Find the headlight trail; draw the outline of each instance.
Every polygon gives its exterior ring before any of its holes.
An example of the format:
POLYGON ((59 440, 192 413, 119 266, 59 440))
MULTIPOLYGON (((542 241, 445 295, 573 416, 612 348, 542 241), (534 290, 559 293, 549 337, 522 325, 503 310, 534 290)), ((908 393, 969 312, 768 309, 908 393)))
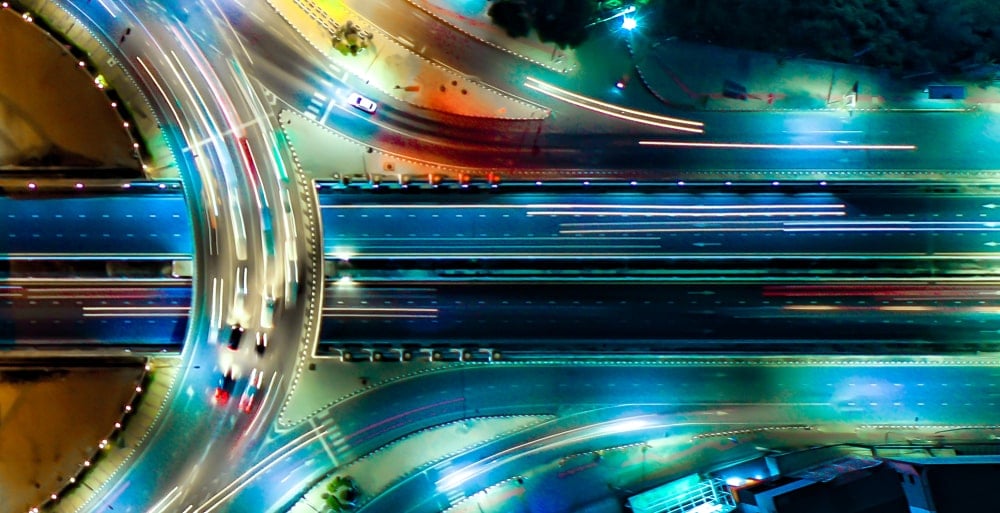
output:
POLYGON ((590 98, 584 97, 528 77, 528 81, 524 85, 530 89, 590 111, 624 120, 656 127, 679 131, 699 134, 704 133, 702 122, 667 117, 620 107, 590 98))
POLYGON ((837 144, 773 144, 751 143, 722 143, 700 142, 658 141, 641 140, 638 145, 647 146, 680 147, 685 148, 745 149, 768 149, 791 150, 875 150, 898 151, 912 151, 918 148, 914 145, 859 145, 837 144))

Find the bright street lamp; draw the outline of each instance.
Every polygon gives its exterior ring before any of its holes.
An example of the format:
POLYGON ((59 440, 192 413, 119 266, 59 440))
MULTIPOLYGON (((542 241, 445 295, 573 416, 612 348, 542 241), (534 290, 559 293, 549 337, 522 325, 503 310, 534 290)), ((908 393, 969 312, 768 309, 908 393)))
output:
MULTIPOLYGON (((638 9, 633 5, 630 5, 620 10, 612 15, 602 19, 598 20, 586 25, 587 28, 606 22, 619 17, 626 17, 626 21, 623 22, 623 27, 629 30, 635 27, 625 27, 629 22, 627 21, 628 17, 626 15, 634 12, 638 9)), ((630 23, 635 23, 634 18, 630 23)))

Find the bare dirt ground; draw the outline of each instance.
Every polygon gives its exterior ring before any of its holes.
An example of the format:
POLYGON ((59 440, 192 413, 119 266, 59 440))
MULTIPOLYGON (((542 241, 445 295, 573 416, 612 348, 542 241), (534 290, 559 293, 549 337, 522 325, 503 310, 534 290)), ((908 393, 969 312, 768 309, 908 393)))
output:
POLYGON ((27 511, 64 487, 85 461, 94 456, 101 441, 111 433, 115 423, 121 420, 125 405, 129 403, 144 372, 141 361, 134 366, 106 368, 9 368, 0 363, 0 512, 27 511))

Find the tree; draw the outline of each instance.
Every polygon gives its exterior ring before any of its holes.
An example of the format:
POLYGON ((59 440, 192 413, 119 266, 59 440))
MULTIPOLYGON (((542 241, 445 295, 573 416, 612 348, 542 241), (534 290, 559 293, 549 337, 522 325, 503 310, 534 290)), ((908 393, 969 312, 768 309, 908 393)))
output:
POLYGON ((336 513, 353 510, 357 506, 356 501, 361 492, 351 477, 334 476, 327 485, 326 492, 321 495, 330 511, 336 513))
POLYGON ((348 52, 352 55, 356 55, 368 47, 372 39, 373 35, 362 30, 350 20, 339 27, 337 32, 332 39, 334 46, 339 48, 342 53, 348 52))
POLYGON ((487 11, 493 23, 501 27, 512 37, 522 37, 528 35, 533 28, 541 41, 554 43, 562 48, 580 46, 588 37, 588 25, 593 22, 598 8, 597 0, 496 0, 487 11))
POLYGON ((500 0, 493 3, 489 8, 488 13, 493 23, 503 28, 510 37, 515 38, 526 36, 530 33, 531 28, 530 23, 530 18, 524 4, 515 0, 500 0))
POLYGON ((596 6, 592 0, 538 0, 535 4, 533 19, 535 28, 541 41, 554 43, 561 48, 580 46, 587 38, 588 34, 587 25, 591 23, 596 13, 596 6))
POLYGON ((932 71, 951 72, 993 62, 1000 57, 1000 11, 993 0, 806 0, 769 0, 766 5, 740 0, 662 0, 656 5, 661 11, 657 28, 661 34, 714 44, 779 53, 801 52, 815 58, 863 64, 890 69, 895 73, 932 71))

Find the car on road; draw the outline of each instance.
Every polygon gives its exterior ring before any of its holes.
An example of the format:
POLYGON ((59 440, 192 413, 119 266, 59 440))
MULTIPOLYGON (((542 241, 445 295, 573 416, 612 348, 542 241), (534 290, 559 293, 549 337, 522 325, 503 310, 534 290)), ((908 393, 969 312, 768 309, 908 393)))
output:
POLYGON ((236 380, 233 368, 231 367, 226 370, 226 372, 220 375, 215 391, 214 398, 215 402, 221 404, 225 404, 229 399, 235 387, 236 380))
POLYGON ((233 351, 237 351, 242 340, 243 335, 246 329, 239 324, 231 325, 227 343, 227 348, 233 351))
POLYGON ((258 355, 263 355, 268 347, 269 340, 269 336, 267 332, 263 331, 257 331, 255 339, 255 350, 258 355))
POLYGON ((274 296, 267 294, 263 298, 260 321, 260 328, 269 329, 273 327, 275 313, 277 302, 274 296))
POLYGON ((377 109, 377 104, 373 101, 357 93, 352 93, 348 98, 349 103, 354 107, 373 115, 377 109))
POLYGON ((255 404, 255 400, 262 387, 263 373, 257 369, 252 369, 246 389, 244 391, 239 403, 239 409, 243 412, 248 414, 252 412, 255 404))
POLYGON ((246 300, 248 293, 248 268, 244 266, 237 268, 234 294, 233 311, 237 316, 241 316, 245 314, 246 304, 246 300))

